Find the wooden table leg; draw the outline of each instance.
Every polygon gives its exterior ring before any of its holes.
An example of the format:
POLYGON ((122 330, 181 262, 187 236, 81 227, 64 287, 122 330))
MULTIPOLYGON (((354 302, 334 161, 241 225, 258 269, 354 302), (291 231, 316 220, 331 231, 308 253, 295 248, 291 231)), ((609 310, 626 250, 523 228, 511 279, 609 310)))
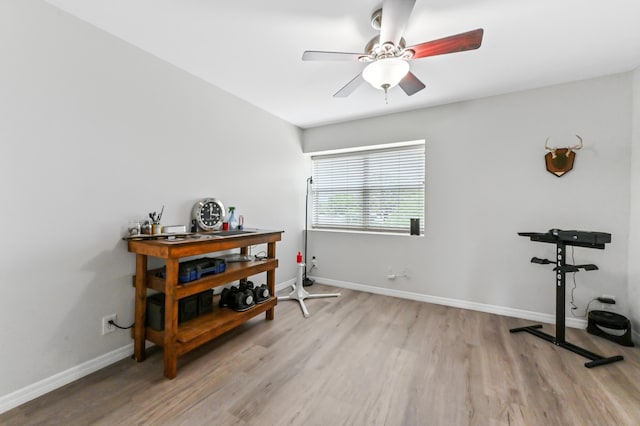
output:
MULTIPOLYGON (((270 294, 275 298, 275 270, 271 270, 267 271, 267 284, 270 294)), ((267 244, 267 254, 268 258, 272 259, 276 258, 276 242, 271 242, 267 244)), ((273 307, 266 311, 265 315, 267 320, 273 320, 275 315, 275 308, 273 307)))
POLYGON ((177 374, 177 357, 176 346, 178 326, 178 301, 176 297, 176 287, 178 283, 179 265, 178 259, 167 259, 166 264, 165 287, 165 311, 164 344, 163 350, 164 356, 164 376, 172 380, 177 374))
POLYGON ((135 303, 134 342, 134 359, 139 362, 143 362, 145 358, 146 322, 146 291, 147 269, 147 255, 136 254, 135 297, 135 303))

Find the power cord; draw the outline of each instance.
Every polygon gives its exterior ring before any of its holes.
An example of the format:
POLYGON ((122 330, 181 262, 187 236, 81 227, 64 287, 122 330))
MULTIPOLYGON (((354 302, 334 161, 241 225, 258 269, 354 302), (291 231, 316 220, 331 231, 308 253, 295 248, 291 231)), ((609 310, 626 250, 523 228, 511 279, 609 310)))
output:
POLYGON ((574 317, 585 318, 589 312, 589 308, 592 302, 593 302, 599 299, 597 298, 593 298, 588 302, 584 315, 577 315, 573 312, 579 308, 572 303, 572 305, 571 312, 574 317))
POLYGON ((127 327, 123 327, 117 324, 112 320, 110 320, 109 319, 108 324, 112 325, 117 328, 120 329, 124 330, 132 328, 135 324, 136 323, 134 323, 127 327))
MULTIPOLYGON (((574 293, 576 289, 577 285, 576 277, 577 271, 572 273, 573 286, 570 293, 570 300, 569 302, 571 306, 571 312, 572 316, 580 318, 585 318, 589 311, 590 304, 594 301, 599 298, 593 298, 589 301, 585 310, 584 315, 576 315, 575 311, 580 308, 575 304, 574 293)), ((571 254, 572 264, 576 265, 575 264, 574 250, 574 246, 571 246, 571 254)))

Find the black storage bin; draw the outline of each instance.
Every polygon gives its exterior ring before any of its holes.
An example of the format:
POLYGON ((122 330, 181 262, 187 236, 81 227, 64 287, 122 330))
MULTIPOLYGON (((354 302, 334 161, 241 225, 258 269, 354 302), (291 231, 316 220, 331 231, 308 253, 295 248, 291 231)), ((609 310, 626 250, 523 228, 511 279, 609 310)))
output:
MULTIPOLYGON (((200 315, 213 311, 213 290, 209 289, 202 292, 179 300, 178 303, 178 324, 195 318, 200 315)), ((152 329, 160 331, 164 330, 165 312, 165 293, 158 293, 147 297, 147 307, 146 324, 152 329)))

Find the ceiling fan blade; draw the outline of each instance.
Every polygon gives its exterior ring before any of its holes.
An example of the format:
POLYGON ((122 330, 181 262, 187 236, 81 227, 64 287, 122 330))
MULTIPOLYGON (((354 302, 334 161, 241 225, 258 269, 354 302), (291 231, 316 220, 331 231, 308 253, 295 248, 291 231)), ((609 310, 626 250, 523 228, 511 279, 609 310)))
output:
POLYGON ((358 61, 361 56, 367 56, 363 53, 355 53, 337 52, 315 51, 305 51, 302 56, 302 60, 307 61, 358 61))
POLYGON ((410 96, 425 88, 424 83, 417 78, 412 72, 409 72, 398 84, 407 95, 410 96))
POLYGON ((415 0, 383 0, 380 36, 380 43, 381 45, 387 42, 390 42, 397 46, 401 38, 403 37, 410 15, 415 4, 415 0))
POLYGON ((414 51, 415 53, 412 59, 427 57, 463 51, 476 49, 481 46, 483 35, 483 29, 477 29, 475 30, 419 44, 406 48, 414 51))
POLYGON ((335 97, 347 97, 364 82, 361 72, 359 74, 332 96, 335 97))

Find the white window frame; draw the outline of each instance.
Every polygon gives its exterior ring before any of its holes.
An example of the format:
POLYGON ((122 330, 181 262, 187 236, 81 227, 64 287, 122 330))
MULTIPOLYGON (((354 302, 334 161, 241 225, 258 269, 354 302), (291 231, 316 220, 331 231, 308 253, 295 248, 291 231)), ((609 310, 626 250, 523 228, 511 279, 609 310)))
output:
POLYGON ((420 222, 420 235, 424 235, 425 217, 425 171, 426 167, 425 140, 414 141, 311 153, 313 184, 311 188, 311 230, 343 231, 352 232, 406 234, 410 233, 410 218, 418 218, 420 222), (342 218, 329 206, 329 214, 322 214, 322 206, 327 203, 331 193, 347 198, 348 211, 342 218), (398 186, 378 185, 381 180, 375 176, 380 173, 388 184, 387 166, 399 173, 398 186), (409 211, 403 214, 398 203, 402 201, 403 192, 412 194, 415 201, 404 206, 409 211), (390 201, 390 210, 383 211, 378 209, 380 202, 386 196, 390 201), (357 173, 351 178, 344 177, 344 170, 353 164, 357 173), (368 169, 375 169, 377 173, 368 174, 368 169), (421 157, 421 161, 417 163, 416 155, 421 157), (357 202, 360 197, 363 203, 357 202), (409 169, 412 173, 404 173, 409 169))

